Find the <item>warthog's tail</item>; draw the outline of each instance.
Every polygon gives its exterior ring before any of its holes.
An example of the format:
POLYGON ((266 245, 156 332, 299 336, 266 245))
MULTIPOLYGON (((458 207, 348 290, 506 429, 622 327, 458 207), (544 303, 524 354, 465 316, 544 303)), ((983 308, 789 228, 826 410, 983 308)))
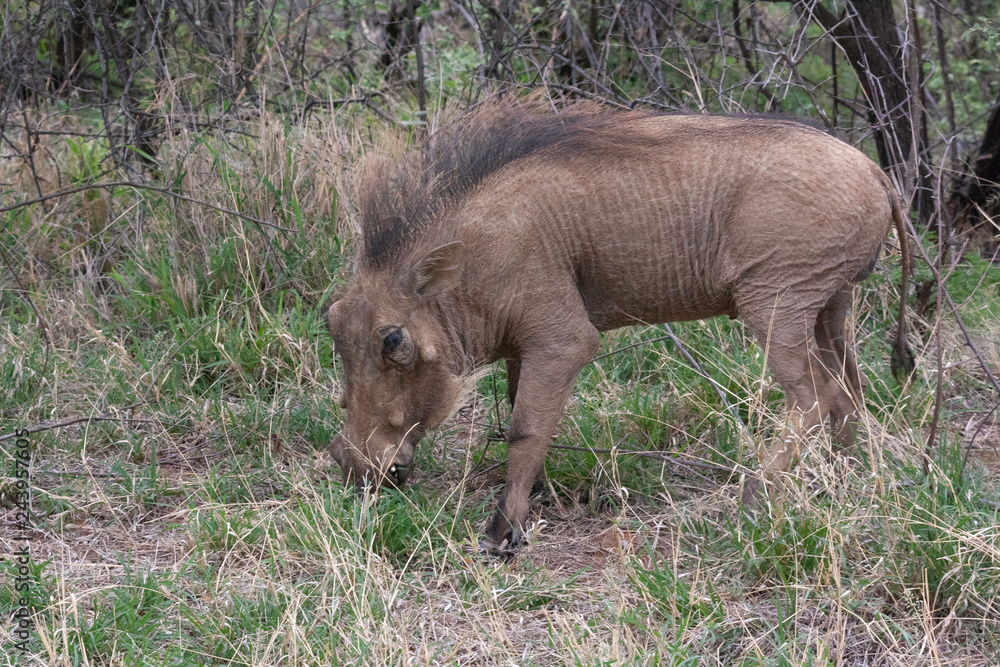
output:
POLYGON ((891 188, 889 193, 891 202, 893 219, 898 235, 901 251, 902 276, 900 286, 900 301, 897 326, 896 339, 891 356, 891 369, 896 378, 901 382, 905 381, 913 371, 915 367, 914 357, 906 341, 906 318, 905 313, 908 294, 908 278, 911 267, 912 260, 908 242, 905 216, 895 190, 891 188))

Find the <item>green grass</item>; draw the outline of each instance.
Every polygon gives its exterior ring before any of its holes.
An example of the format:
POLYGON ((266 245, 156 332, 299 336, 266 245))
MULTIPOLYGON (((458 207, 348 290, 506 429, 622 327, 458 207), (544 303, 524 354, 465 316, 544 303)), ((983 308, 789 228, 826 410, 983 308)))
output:
MULTIPOLYGON (((739 475, 758 466, 755 450, 781 429, 784 395, 765 369, 764 354, 740 322, 723 318, 673 325, 678 339, 724 392, 725 402, 658 327, 606 333, 601 358, 582 371, 546 464, 547 487, 534 498, 532 540, 510 563, 484 556, 476 548, 503 481, 506 446, 491 439, 510 418, 502 367, 483 378, 468 406, 419 448, 413 484, 403 491, 363 497, 344 487, 326 449, 344 418, 333 399, 341 380, 322 316, 333 291, 344 282, 352 246, 338 174, 341 157, 330 118, 297 124, 264 117, 246 137, 194 132, 163 149, 161 180, 218 204, 290 229, 283 232, 154 193, 125 190, 66 198, 59 221, 35 207, 4 216, 0 238, 23 271, 32 300, 47 322, 48 344, 34 312, 5 274, 0 292, 0 432, 88 416, 99 419, 32 434, 34 537, 31 608, 38 630, 30 652, 39 664, 217 665, 492 664, 545 665, 822 665, 871 663, 995 665, 1000 651, 1000 523, 997 518, 998 466, 989 456, 998 432, 995 398, 952 321, 942 320, 946 370, 940 434, 930 478, 924 478, 920 456, 933 408, 936 371, 929 335, 937 307, 914 319, 910 336, 919 358, 918 375, 904 388, 891 377, 887 361, 897 305, 898 257, 890 256, 856 292, 851 325, 867 384, 861 446, 837 453, 823 437, 807 445, 792 483, 781 497, 751 513, 738 507, 739 475), (104 257, 106 271, 82 271, 81 261, 104 257), (971 437, 983 423, 970 462, 962 466, 971 437), (94 222, 99 205, 114 213, 94 222)), ((995 369, 1000 358, 1000 271, 972 258, 959 265, 948 284, 970 329, 995 369)), ((109 158, 102 143, 49 139, 45 157, 73 183, 93 182, 109 158)), ((353 152, 360 150, 375 119, 340 117, 353 152)), ((8 564, 0 572, 0 608, 12 609, 14 578, 8 564)), ((471 54, 457 49, 442 66, 441 77, 466 66, 471 54)), ((10 467, 9 440, 3 446, 4 484, 10 467)))
MULTIPOLYGON (((53 345, 47 383, 40 382, 45 351, 30 315, 17 300, 4 303, 5 426, 113 411, 117 419, 34 434, 34 510, 48 537, 37 541, 32 606, 40 637, 30 648, 41 659, 60 655, 73 664, 272 664, 282 656, 304 664, 383 664, 415 659, 460 664, 467 646, 492 663, 825 665, 881 652, 905 662, 922 662, 930 626, 954 645, 949 655, 985 665, 997 654, 998 540, 995 475, 974 460, 962 469, 967 439, 958 426, 962 409, 946 406, 943 434, 930 480, 920 470, 918 437, 933 399, 933 383, 923 380, 900 389, 883 369, 893 312, 891 279, 863 286, 860 303, 888 293, 890 310, 869 309, 857 323, 868 388, 870 452, 865 446, 833 460, 822 441, 811 446, 786 496, 756 512, 741 512, 734 501, 738 476, 685 465, 688 460, 741 470, 757 467, 748 442, 766 442, 779 425, 783 397, 764 369, 762 355, 738 321, 718 320, 674 326, 679 338, 734 403, 746 434, 712 387, 654 327, 609 335, 604 350, 641 343, 586 367, 554 444, 620 452, 553 449, 546 466, 550 488, 536 498, 534 541, 511 564, 486 558, 475 549, 501 480, 506 447, 485 439, 509 418, 502 368, 482 380, 470 407, 419 451, 417 479, 407 490, 362 498, 343 487, 325 449, 342 416, 331 397, 339 380, 319 310, 327 292, 273 293, 239 283, 240 269, 219 268, 238 286, 200 295, 193 306, 170 288, 171 264, 154 263, 159 289, 150 281, 91 310, 88 322, 53 345), (631 456, 627 450, 660 451, 666 458, 631 456), (148 392, 150 404, 118 413, 148 392), (119 334, 114 316, 133 325, 119 334)), ((970 299, 973 326, 988 326, 997 303, 988 289, 970 299)), ((964 369, 946 395, 976 380, 964 369)), ((12 601, 8 571, 0 600, 12 601)), ((141 256, 126 271, 140 275, 141 256)))

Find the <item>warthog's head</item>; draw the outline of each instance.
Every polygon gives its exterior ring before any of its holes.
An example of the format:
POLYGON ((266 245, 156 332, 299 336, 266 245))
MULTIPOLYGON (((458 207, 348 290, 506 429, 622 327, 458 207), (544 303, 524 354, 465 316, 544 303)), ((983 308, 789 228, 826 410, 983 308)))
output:
POLYGON ((438 316, 440 309, 439 298, 458 284, 461 243, 452 243, 437 248, 396 276, 384 271, 359 271, 345 295, 331 306, 328 312, 329 329, 342 362, 342 391, 337 402, 346 412, 343 429, 331 444, 331 453, 341 467, 345 480, 360 484, 402 486, 411 470, 416 445, 428 430, 436 429, 450 416, 465 393, 467 383, 456 368, 461 368, 438 316))

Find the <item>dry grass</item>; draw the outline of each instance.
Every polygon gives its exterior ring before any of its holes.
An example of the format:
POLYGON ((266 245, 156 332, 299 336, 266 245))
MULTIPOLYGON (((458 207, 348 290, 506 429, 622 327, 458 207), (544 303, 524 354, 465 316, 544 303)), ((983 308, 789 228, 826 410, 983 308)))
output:
MULTIPOLYGON (((140 191, 81 193, 7 217, 20 278, 47 324, 48 352, 37 320, 6 275, 0 308, 2 430, 92 415, 114 417, 32 435, 35 590, 32 605, 38 635, 25 664, 462 665, 638 664, 996 665, 1000 651, 997 629, 1000 535, 996 514, 998 423, 989 388, 953 322, 943 321, 946 433, 930 484, 918 472, 936 377, 930 320, 913 328, 920 375, 904 390, 888 377, 885 345, 896 305, 891 269, 858 289, 853 323, 869 388, 863 446, 836 453, 824 437, 803 444, 803 460, 783 496, 754 515, 740 514, 737 479, 697 466, 708 462, 740 471, 756 467, 754 452, 781 423, 781 397, 741 324, 716 320, 677 327, 679 336, 719 383, 731 390, 748 430, 742 433, 704 379, 689 369, 673 346, 654 342, 607 357, 584 371, 555 444, 665 452, 665 460, 562 450, 550 454, 548 489, 537 500, 530 543, 510 563, 483 557, 475 545, 503 476, 504 447, 487 439, 506 418, 501 373, 482 379, 476 396, 422 452, 414 490, 375 499, 345 494, 324 448, 341 419, 331 400, 339 378, 319 316, 351 240, 344 196, 351 176, 342 159, 361 147, 370 119, 312 121, 291 127, 265 115, 246 137, 173 136, 161 150, 165 183, 177 178, 186 194, 297 230, 283 233, 207 208, 140 191), (960 482, 956 462, 977 431, 971 461, 960 482)), ((996 294, 983 289, 962 309, 993 368, 1000 367, 996 294)), ((38 152, 43 184, 55 183, 56 166, 88 175, 85 150, 51 138, 38 152)), ((2 160, 0 178, 28 197, 35 181, 2 160)), ((657 336, 656 330, 610 333, 605 351, 657 336)), ((11 607, 12 575, 0 582, 0 600, 11 607)))

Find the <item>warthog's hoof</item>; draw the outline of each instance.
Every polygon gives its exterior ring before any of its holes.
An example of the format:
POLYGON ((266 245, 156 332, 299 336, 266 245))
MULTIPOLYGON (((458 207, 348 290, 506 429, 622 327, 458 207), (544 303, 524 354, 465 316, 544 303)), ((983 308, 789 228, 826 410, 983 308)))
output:
POLYGON ((479 542, 478 549, 480 553, 488 557, 498 559, 504 562, 510 562, 516 557, 516 551, 505 539, 500 545, 496 545, 487 539, 484 539, 479 542))
POLYGON ((499 510, 486 528, 486 537, 480 541, 479 547, 481 551, 490 555, 508 560, 514 556, 516 548, 525 543, 524 532, 518 525, 513 525, 499 510))
POLYGON ((510 521, 502 510, 498 510, 493 517, 485 529, 485 533, 487 540, 496 545, 505 544, 509 546, 515 546, 520 544, 524 537, 524 532, 517 521, 510 521))

